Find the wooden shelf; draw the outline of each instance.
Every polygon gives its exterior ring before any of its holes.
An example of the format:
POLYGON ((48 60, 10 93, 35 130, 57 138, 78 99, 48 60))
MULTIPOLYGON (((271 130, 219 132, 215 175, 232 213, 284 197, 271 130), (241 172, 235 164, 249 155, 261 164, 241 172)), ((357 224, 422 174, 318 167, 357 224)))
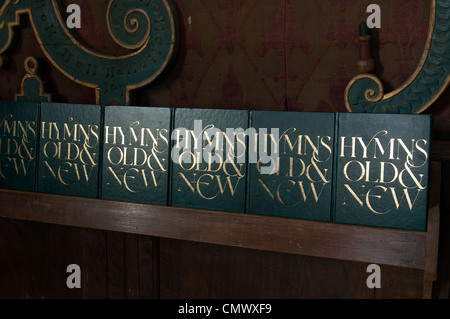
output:
MULTIPOLYGON (((389 265, 424 270, 424 281, 431 282, 436 279, 437 251, 439 228, 439 191, 430 192, 430 196, 427 232, 408 231, 383 228, 367 227, 264 216, 151 205, 27 192, 0 190, 0 217, 62 225, 138 234, 191 241, 319 257, 389 265)), ((431 185, 440 185, 440 165, 433 162, 431 177, 431 185)))

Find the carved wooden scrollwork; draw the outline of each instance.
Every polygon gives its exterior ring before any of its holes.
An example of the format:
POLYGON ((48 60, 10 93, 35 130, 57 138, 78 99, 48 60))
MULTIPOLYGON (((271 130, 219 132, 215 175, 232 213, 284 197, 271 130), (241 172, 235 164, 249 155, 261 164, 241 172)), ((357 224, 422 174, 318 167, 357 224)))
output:
POLYGON ((32 57, 27 57, 24 62, 24 67, 27 72, 22 79, 20 93, 15 96, 16 101, 25 101, 34 102, 39 101, 52 102, 54 98, 53 99, 53 94, 49 93, 47 89, 46 89, 48 85, 44 75, 41 69, 43 62, 36 58, 32 57))
POLYGON ((49 61, 67 77, 76 82, 95 89, 97 104, 119 104, 128 105, 130 101, 130 91, 148 84, 155 80, 168 66, 176 55, 178 34, 176 12, 170 0, 131 0, 125 1, 113 0, 109 2, 106 18, 109 32, 113 39, 124 48, 132 50, 129 54, 122 56, 112 56, 97 52, 81 43, 67 27, 61 13, 61 0, 5 0, 0 2, 0 66, 8 61, 7 55, 14 36, 14 29, 20 25, 20 16, 27 13, 39 44, 49 61))
POLYGON ((375 75, 367 73, 358 75, 349 82, 345 93, 345 103, 348 111, 353 112, 398 113, 422 113, 433 104, 449 85, 450 77, 450 0, 432 0, 431 5, 428 37, 423 54, 416 70, 404 84, 392 92, 385 93, 382 82, 375 75))

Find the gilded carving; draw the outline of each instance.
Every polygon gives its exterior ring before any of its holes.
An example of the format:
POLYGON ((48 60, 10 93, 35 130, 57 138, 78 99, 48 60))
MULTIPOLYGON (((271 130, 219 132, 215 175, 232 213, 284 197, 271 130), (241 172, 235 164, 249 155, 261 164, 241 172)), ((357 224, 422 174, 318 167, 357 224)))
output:
POLYGON ((132 0, 128 1, 110 0, 106 15, 108 30, 113 39, 122 47, 132 50, 131 53, 121 56, 113 56, 97 52, 81 43, 67 27, 61 13, 61 0, 18 0, 14 1, 8 0, 0 7, 0 64, 7 60, 7 53, 10 48, 14 35, 14 29, 20 25, 20 16, 28 14, 32 26, 40 46, 48 59, 55 67, 72 80, 78 83, 96 89, 96 104, 121 104, 128 105, 130 101, 130 91, 148 84, 155 80, 168 66, 173 59, 177 48, 177 24, 176 13, 170 0, 132 0))
POLYGON ((421 113, 431 106, 444 91, 448 87, 450 80, 450 57, 448 53, 450 49, 450 1, 446 0, 432 0, 431 5, 428 37, 421 59, 416 70, 405 83, 395 90, 385 94, 382 82, 374 75, 367 73, 359 75, 352 79, 348 85, 345 92, 345 102, 348 112, 398 113, 421 113))
POLYGON ((46 92, 46 82, 43 75, 40 69, 42 62, 37 59, 33 57, 29 57, 25 59, 24 66, 27 73, 25 75, 22 79, 20 93, 15 95, 15 100, 20 102, 25 101, 33 102, 38 101, 53 102, 53 95, 46 92))

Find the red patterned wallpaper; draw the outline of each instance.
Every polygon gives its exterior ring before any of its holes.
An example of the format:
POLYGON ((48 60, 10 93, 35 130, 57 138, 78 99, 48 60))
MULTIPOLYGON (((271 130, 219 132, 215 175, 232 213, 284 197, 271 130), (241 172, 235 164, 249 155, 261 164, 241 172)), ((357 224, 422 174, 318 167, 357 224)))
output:
MULTIPOLYGON (((344 91, 347 84, 357 73, 356 62, 358 58, 358 24, 367 18, 366 8, 371 2, 381 6, 382 28, 376 31, 373 46, 377 67, 375 72, 385 83, 385 90, 389 91, 401 85, 414 71, 421 57, 428 29, 429 0, 379 0, 375 1, 345 0, 173 0, 177 11, 181 33, 180 50, 175 62, 166 75, 158 82, 135 91, 134 105, 182 107, 260 109, 303 111, 346 111, 344 104, 344 91)), ((82 14, 82 28, 76 31, 87 45, 99 51, 117 55, 127 52, 113 41, 107 31, 105 15, 109 0, 63 0, 64 4, 76 3, 80 5, 82 14)), ((20 87, 21 78, 25 73, 23 62, 27 56, 44 57, 28 22, 21 30, 18 44, 11 55, 12 61, 10 70, 0 70, 0 99, 13 100, 20 87)), ((94 91, 70 81, 51 65, 47 65, 46 72, 51 90, 60 101, 74 103, 95 103, 94 91)), ((429 111, 435 115, 436 134, 437 138, 450 138, 450 100, 448 90, 429 111)))

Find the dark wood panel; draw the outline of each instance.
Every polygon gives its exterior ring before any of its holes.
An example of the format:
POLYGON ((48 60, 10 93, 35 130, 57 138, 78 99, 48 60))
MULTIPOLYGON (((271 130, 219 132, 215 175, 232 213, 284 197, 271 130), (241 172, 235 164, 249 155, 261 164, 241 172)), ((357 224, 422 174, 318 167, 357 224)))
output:
MULTIPOLYGON (((366 271, 367 263, 352 262, 286 254, 175 240, 161 239, 161 298, 373 298, 374 294, 378 298, 421 298, 423 271, 381 265, 382 289, 367 289, 365 282, 368 275, 366 271)), ((154 298, 156 283, 153 278, 159 270, 153 270, 158 261, 154 259, 155 250, 154 238, 146 236, 124 238, 130 234, 109 233, 110 246, 121 252, 115 255, 117 268, 108 268, 110 282, 106 283, 106 232, 3 219, 0 223, 2 232, 0 256, 2 261, 0 275, 2 286, 0 298, 77 298, 81 296, 88 298, 118 297, 123 298, 154 298), (65 285, 66 273, 65 268, 80 251, 83 247, 83 259, 80 264, 84 278, 81 290, 70 290, 65 285), (133 295, 128 291, 137 281, 139 282, 139 295, 133 295), (134 247, 138 237, 139 256, 137 261, 136 251, 124 252, 134 247), (80 245, 81 234, 85 243, 80 245), (109 286, 109 296, 105 293, 109 286)))
POLYGON ((161 239, 161 298, 295 298, 374 298, 374 291, 366 287, 366 265, 362 263, 335 260, 239 248, 166 239, 161 239))
POLYGON ((423 298, 423 284, 424 272, 421 270, 387 266, 380 266, 381 276, 381 288, 377 289, 374 289, 376 299, 419 299, 423 298))
POLYGON ((0 260, 7 260, 0 265, 0 278, 4 288, 0 293, 0 297, 37 298, 105 298, 302 298, 417 298, 423 296, 427 287, 436 278, 437 230, 439 223, 439 198, 436 193, 440 171, 433 163, 431 181, 434 192, 430 197, 429 233, 413 232, 247 215, 137 204, 0 190, 1 216, 17 219, 0 219, 0 260), (73 263, 79 264, 82 269, 83 280, 82 289, 67 289, 66 284, 66 266, 73 263), (366 288, 367 262, 380 264, 382 268, 382 288, 374 290, 366 288), (392 266, 404 266, 412 269, 392 266))
POLYGON ((159 239, 152 237, 139 235, 139 272, 140 278, 139 282, 140 286, 140 298, 146 298, 144 299, 155 298, 159 298, 159 239))
POLYGON ((107 276, 106 231, 87 229, 83 229, 84 234, 83 247, 83 259, 82 266, 83 285, 82 283, 83 298, 87 298, 91 299, 98 298, 103 299, 107 297, 107 276))
POLYGON ((442 166, 440 162, 432 162, 430 173, 430 183, 432 191, 429 192, 428 209, 428 220, 426 243, 426 259, 423 286, 423 298, 430 299, 432 298, 433 291, 433 286, 437 280, 438 258, 440 226, 440 214, 441 208, 440 204, 441 198, 441 188, 442 180, 441 182, 442 166))
POLYGON ((50 225, 38 223, 27 223, 24 229, 23 238, 24 240, 22 245, 25 259, 23 260, 24 270, 22 284, 25 289, 25 294, 27 298, 45 298, 48 292, 46 288, 46 283, 48 282, 49 276, 46 270, 47 268, 48 256, 44 249, 48 244, 48 237, 47 235, 50 225))
POLYGON ((12 218, 99 229, 202 242, 296 254, 393 265, 423 269, 425 265, 425 237, 427 233, 336 224, 251 215, 188 209, 183 208, 148 205, 54 195, 0 190, 0 203, 3 208, 0 213, 0 217, 12 218), (398 250, 403 252, 400 257, 398 250))
POLYGON ((26 226, 26 222, 6 219, 0 219, 0 281, 2 289, 0 289, 0 298, 24 298, 28 296, 28 291, 24 290, 26 278, 23 276, 26 272, 26 253, 24 243, 26 237, 24 235, 26 226))
POLYGON ((450 194, 450 161, 443 162, 442 168, 441 205, 440 239, 439 240, 438 263, 437 280, 434 286, 434 298, 447 299, 450 297, 450 196, 447 195, 450 194))
MULTIPOLYGON (((86 270, 82 268, 83 262, 83 229, 74 227, 60 226, 55 227, 49 224, 39 224, 42 228, 36 236, 46 237, 44 240, 36 240, 34 255, 33 266, 42 265, 37 276, 42 277, 36 282, 41 282, 45 288, 43 297, 48 298, 82 298, 82 288, 73 288, 69 289, 67 285, 67 279, 72 273, 67 271, 67 267, 72 264, 80 265, 80 282, 82 285, 82 274, 86 270), (41 280, 44 276, 45 281, 41 280)), ((33 249, 27 246, 26 251, 33 249)))
POLYGON ((156 246, 152 237, 138 235, 32 222, 8 219, 0 219, 0 298, 107 298, 154 298, 158 297, 159 282, 157 269, 159 264, 156 246), (66 271, 69 264, 76 264, 80 266, 81 272, 81 289, 69 289, 65 283, 70 273, 66 271))
POLYGON ((107 231, 107 294, 108 298, 121 299, 154 298, 158 296, 158 290, 154 287, 159 284, 157 275, 155 266, 158 262, 158 257, 154 251, 154 238, 135 234, 114 232, 107 231))
POLYGON ((140 297, 140 287, 139 280, 140 282, 139 244, 139 235, 124 233, 124 264, 125 286, 125 298, 134 299, 140 297))
POLYGON ((108 290, 107 294, 108 298, 116 299, 125 297, 125 259, 124 261, 125 256, 124 249, 125 251, 124 240, 124 234, 116 232, 107 232, 107 290, 108 290))
POLYGON ((368 263, 353 262, 262 251, 166 239, 161 239, 161 298, 282 298, 359 299, 415 299, 423 297, 423 284, 424 270, 380 265, 381 288, 368 288, 366 282, 371 272, 367 272, 368 263))
POLYGON ((445 162, 446 161, 450 161, 450 141, 442 140, 435 140, 433 141, 432 142, 432 155, 431 153, 432 160, 437 161, 445 162))
POLYGON ((66 271, 68 265, 75 264, 82 265, 83 257, 83 229, 77 228, 30 222, 2 219, 0 223, 0 231, 2 235, 0 242, 0 278, 1 286, 0 297, 5 298, 82 298, 82 289, 69 289, 66 284, 67 278, 70 274, 66 271))

